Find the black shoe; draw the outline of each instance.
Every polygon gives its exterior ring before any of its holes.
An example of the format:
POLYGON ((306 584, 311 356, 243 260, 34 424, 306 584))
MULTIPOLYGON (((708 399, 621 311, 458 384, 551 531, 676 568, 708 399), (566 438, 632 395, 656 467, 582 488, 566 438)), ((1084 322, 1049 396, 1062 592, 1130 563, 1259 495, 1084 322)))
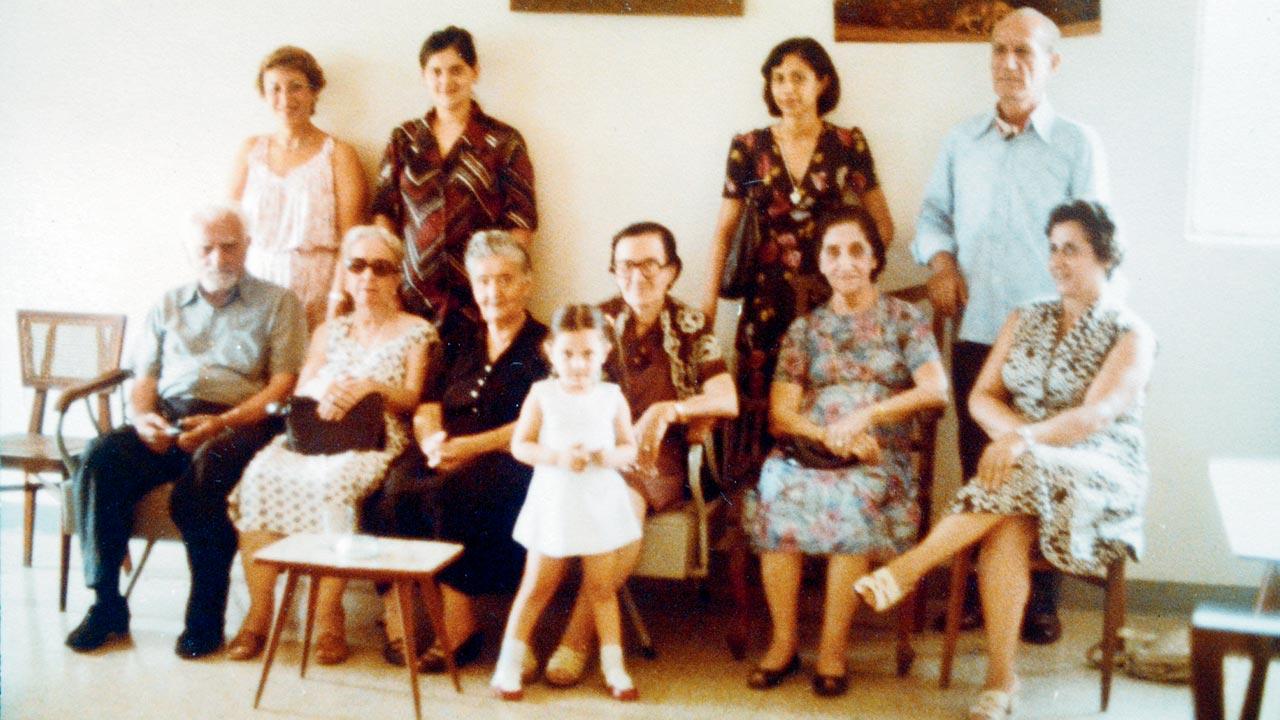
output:
POLYGON ((849 674, 847 668, 842 675, 826 675, 819 673, 815 673, 812 680, 814 694, 821 697, 836 697, 844 695, 848 690, 850 682, 849 674))
POLYGON ((1032 644, 1043 645, 1052 644, 1060 639, 1062 632, 1060 620, 1055 612, 1032 612, 1028 611, 1024 618, 1021 630, 1021 637, 1023 641, 1032 644))
POLYGON ((126 603, 122 599, 118 602, 112 603, 98 602, 91 606, 81 623, 67 636, 65 644, 76 652, 87 652, 101 647, 114 637, 123 637, 129 634, 130 614, 126 603))
POLYGON ((793 654, 790 660, 782 668, 770 669, 757 665, 748 677, 747 683, 750 688, 762 690, 774 688, 780 684, 788 677, 798 672, 801 665, 798 654, 793 654))
MULTIPOLYGON (((478 659, 483 647, 483 636, 479 631, 475 631, 469 637, 456 647, 453 654, 455 667, 461 668, 474 662, 478 659)), ((434 644, 418 658, 418 671, 427 674, 439 674, 447 671, 447 665, 445 652, 439 644, 434 644)))
POLYGON ((186 628, 179 636, 175 645, 175 654, 184 659, 198 659, 209 655, 222 648, 224 640, 222 628, 211 630, 201 630, 186 628))

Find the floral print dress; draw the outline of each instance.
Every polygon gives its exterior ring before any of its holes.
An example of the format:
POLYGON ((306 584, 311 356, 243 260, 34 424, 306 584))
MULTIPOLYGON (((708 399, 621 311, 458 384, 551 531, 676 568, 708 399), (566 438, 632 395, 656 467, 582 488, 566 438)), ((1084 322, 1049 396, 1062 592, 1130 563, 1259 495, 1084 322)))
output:
MULTIPOLYGON (((775 449, 765 461, 757 488, 746 493, 743 526, 757 551, 788 551, 809 554, 868 554, 881 559, 901 552, 915 542, 920 519, 916 484, 909 457, 910 427, 905 424, 878 427, 873 431, 882 449, 882 463, 830 470, 804 467, 775 449)), ((818 425, 830 425, 858 409, 914 387, 913 372, 940 357, 925 315, 909 303, 881 295, 874 307, 852 314, 838 314, 825 304, 793 322, 782 343, 775 381, 792 383, 802 387, 801 412, 818 425)))
MULTIPOLYGON (((1018 458, 1007 481, 991 491, 972 481, 961 489, 951 511, 1036 516, 1039 520, 1039 547, 1044 557, 1057 568, 1075 574, 1102 576, 1110 562, 1126 555, 1138 560, 1144 548, 1143 515, 1149 480, 1141 422, 1142 399, 1108 425, 1072 446, 1036 445, 1018 458)), ((1001 373, 1014 410, 1029 422, 1039 422, 1080 405, 1113 346, 1130 330, 1142 323, 1131 311, 1101 302, 1082 315, 1060 340, 1057 336, 1062 310, 1060 301, 1033 302, 1021 309, 1015 335, 1001 373)))
POLYGON ((756 212, 762 241, 754 261, 755 279, 744 298, 735 344, 738 355, 739 390, 750 397, 765 397, 777 357, 778 343, 794 318, 820 301, 826 284, 818 273, 816 222, 825 212, 860 204, 863 195, 878 186, 873 160, 864 135, 857 127, 846 129, 824 122, 806 173, 794 182, 787 171, 779 146, 770 128, 762 128, 734 137, 728 155, 723 197, 745 201, 744 211, 756 212))

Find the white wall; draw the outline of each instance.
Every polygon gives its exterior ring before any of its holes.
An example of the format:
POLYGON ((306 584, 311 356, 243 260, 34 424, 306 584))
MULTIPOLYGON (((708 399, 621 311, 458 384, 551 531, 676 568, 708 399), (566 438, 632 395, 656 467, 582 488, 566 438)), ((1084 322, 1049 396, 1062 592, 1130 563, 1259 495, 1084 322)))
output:
MULTIPOLYGON (((391 0, 355 6, 334 0, 92 3, 7 0, 0 13, 0 319, 20 307, 126 311, 135 322, 163 289, 188 278, 187 265, 171 230, 192 206, 221 197, 233 151, 242 137, 271 125, 252 85, 259 59, 278 44, 295 43, 315 52, 330 78, 319 107, 318 124, 357 145, 371 174, 390 128, 427 107, 415 60, 425 34, 452 22, 471 29, 477 38, 482 68, 478 94, 486 110, 523 130, 536 168, 541 225, 535 253, 540 285, 535 308, 541 314, 568 298, 599 299, 612 289, 606 268, 609 235, 627 222, 648 217, 668 223, 682 240, 687 269, 676 292, 697 297, 730 134, 766 123, 757 69, 771 45, 790 35, 814 35, 833 51, 846 92, 833 120, 866 130, 899 231, 886 280, 894 286, 923 278, 904 252, 926 177, 946 127, 991 103, 984 44, 863 45, 833 42, 832 4, 825 0, 750 0, 743 18, 668 18, 514 14, 503 0, 391 0)), ((1148 579, 1242 584, 1256 581, 1256 568, 1230 557, 1208 487, 1206 468, 1210 456, 1277 453, 1280 295, 1270 283, 1280 272, 1277 250, 1192 246, 1183 235, 1196 2, 1192 0, 1106 0, 1103 35, 1065 41, 1065 66, 1052 91, 1058 110, 1096 126, 1110 151, 1115 202, 1132 243, 1133 305, 1153 324, 1163 341, 1147 417, 1154 474, 1149 514, 1150 554, 1133 574, 1148 579)), ((8 432, 24 424, 28 398, 18 386, 13 322, 0 322, 0 424, 8 432)), ((956 482, 950 458, 942 495, 956 482)), ((724 311, 720 323, 727 341, 731 320, 724 311)))

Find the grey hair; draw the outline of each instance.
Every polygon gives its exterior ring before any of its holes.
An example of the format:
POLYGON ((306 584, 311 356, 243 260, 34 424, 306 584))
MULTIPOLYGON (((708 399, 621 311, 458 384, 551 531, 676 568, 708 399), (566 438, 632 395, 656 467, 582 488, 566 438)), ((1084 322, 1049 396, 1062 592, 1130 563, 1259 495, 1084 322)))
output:
POLYGON ((1016 9, 1004 16, 996 25, 997 27, 1004 22, 1012 18, 1018 17, 1030 19, 1036 22, 1038 38, 1043 49, 1050 54, 1056 53, 1058 44, 1062 37, 1060 28, 1051 18, 1033 7, 1025 6, 1016 9))
POLYGON ((245 243, 249 242, 248 223, 243 213, 237 206, 227 203, 213 203, 199 208, 190 215, 186 238, 189 243, 205 240, 207 231, 216 228, 220 228, 234 231, 245 243))
POLYGON ((341 258, 344 263, 350 259, 351 248, 359 241, 368 238, 372 238, 381 242, 392 254, 397 265, 403 264, 406 250, 404 243, 399 237, 379 225, 358 225, 350 228, 343 237, 341 245, 341 258))
POLYGON ((502 257, 516 264, 526 275, 532 273, 532 265, 530 257, 526 249, 511 233, 504 230, 483 230, 475 233, 467 243, 464 260, 468 274, 474 273, 475 267, 478 263, 492 257, 502 257))

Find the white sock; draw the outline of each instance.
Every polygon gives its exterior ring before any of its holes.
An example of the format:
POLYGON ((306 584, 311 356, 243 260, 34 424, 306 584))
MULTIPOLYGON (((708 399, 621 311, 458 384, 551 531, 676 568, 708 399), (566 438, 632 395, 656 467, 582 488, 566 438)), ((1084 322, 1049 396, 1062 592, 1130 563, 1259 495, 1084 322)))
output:
POLYGON ((616 690, 626 690, 634 687, 631 678, 625 669, 622 650, 620 645, 602 645, 600 649, 601 666, 606 682, 616 690))
POLYGON ((490 685, 508 692, 519 691, 522 687, 521 677, 522 669, 522 663, 526 650, 526 644, 513 637, 504 637, 493 676, 490 685))

